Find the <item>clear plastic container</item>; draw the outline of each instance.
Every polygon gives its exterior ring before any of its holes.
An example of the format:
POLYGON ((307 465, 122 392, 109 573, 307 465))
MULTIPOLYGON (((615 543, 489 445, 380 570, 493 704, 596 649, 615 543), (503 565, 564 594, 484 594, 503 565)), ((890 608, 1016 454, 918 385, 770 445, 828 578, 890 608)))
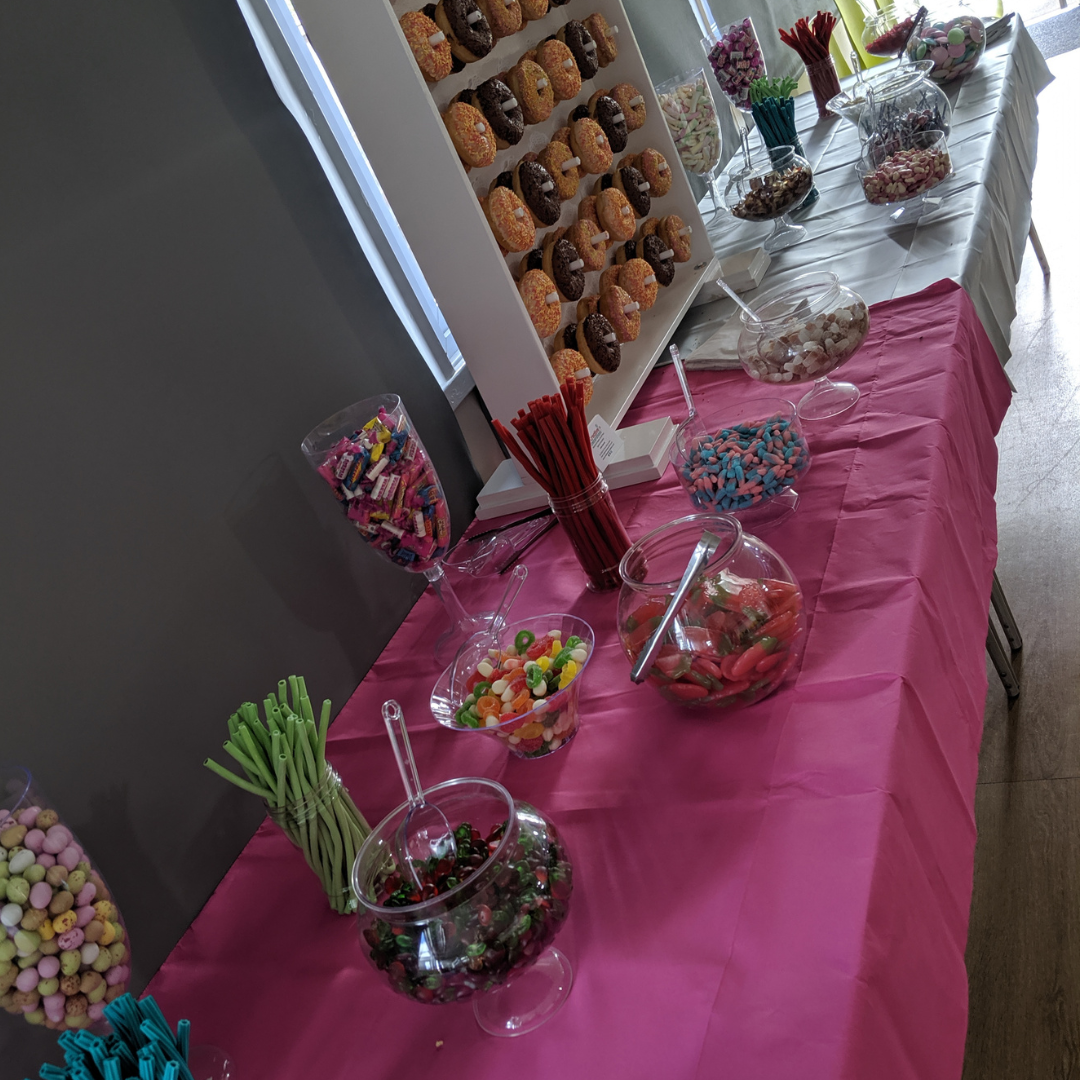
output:
POLYGON ((681 518, 650 532, 631 547, 619 568, 623 579, 617 614, 620 639, 631 666, 648 642, 675 593, 694 549, 705 529, 720 537, 722 541, 682 604, 647 679, 666 701, 699 707, 736 710, 758 702, 776 690, 798 664, 805 639, 802 591, 783 559, 760 539, 743 533, 740 523, 729 515, 699 514, 681 518))
POLYGON ((440 861, 433 857, 420 872, 425 881, 422 890, 396 864, 397 835, 411 804, 403 803, 374 828, 357 856, 351 877, 359 901, 358 926, 364 954, 392 990, 422 1004, 438 1004, 472 999, 478 1024, 490 1034, 512 1036, 534 1029, 552 1016, 568 996, 573 976, 568 960, 550 945, 567 918, 573 885, 573 867, 557 827, 535 807, 514 800, 504 786, 486 778, 461 778, 424 790, 424 798, 443 812, 455 834, 456 854, 440 861))
POLYGON ((580 564, 586 575, 586 585, 592 591, 601 591, 618 587, 618 565, 630 542, 616 510, 603 476, 599 471, 594 481, 581 491, 565 497, 548 495, 549 505, 566 532, 580 564))

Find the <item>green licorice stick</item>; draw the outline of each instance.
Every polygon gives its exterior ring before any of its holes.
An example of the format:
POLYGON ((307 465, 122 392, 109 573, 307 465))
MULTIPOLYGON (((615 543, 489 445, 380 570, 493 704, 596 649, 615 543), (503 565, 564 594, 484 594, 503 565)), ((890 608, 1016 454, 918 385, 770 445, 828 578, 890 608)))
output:
POLYGON ((272 797, 272 793, 238 776, 212 759, 206 758, 203 765, 218 775, 246 791, 268 800, 272 797))
POLYGON ((299 692, 297 677, 294 675, 289 675, 288 681, 292 711, 298 714, 300 713, 299 692))
POLYGON ((318 735, 320 766, 325 762, 325 753, 327 734, 330 717, 331 707, 331 703, 330 699, 325 699, 322 704, 320 715, 318 735))
POLYGON ((258 779, 272 791, 274 787, 274 779, 272 770, 266 761, 266 757, 247 725, 241 725, 239 736, 242 744, 252 761, 257 771, 258 779))
POLYGON ((251 783, 259 783, 262 778, 260 771, 247 752, 231 740, 227 740, 222 746, 233 758, 239 762, 247 774, 251 783))
POLYGON ((310 700, 306 695, 302 695, 300 700, 301 710, 301 714, 305 720, 310 720, 314 721, 314 715, 312 705, 310 700))
POLYGON ((270 733, 259 720, 247 727, 265 752, 269 752, 271 744, 270 733))
POLYGON ((280 807, 282 799, 282 786, 283 776, 280 766, 279 759, 281 752, 281 737, 279 732, 275 729, 271 734, 270 764, 273 769, 275 782, 273 786, 275 793, 276 804, 280 807))
POLYGON ((313 720, 309 718, 304 720, 303 724, 307 742, 314 759, 313 765, 316 782, 320 782, 325 774, 324 762, 320 763, 318 736, 317 729, 313 720))
POLYGON ((290 715, 283 719, 283 723, 288 743, 288 751, 291 756, 295 756, 296 731, 294 718, 290 715))
POLYGON ((275 758, 275 764, 276 782, 275 791, 276 803, 279 808, 284 806, 286 801, 286 767, 287 755, 281 751, 275 758))
POLYGON ((229 716, 227 721, 230 737, 235 738, 240 720, 238 713, 234 713, 229 716))
POLYGON ((306 766, 307 775, 311 778, 311 787, 317 787, 323 781, 323 774, 317 770, 306 722, 297 723, 298 731, 298 739, 302 748, 301 752, 306 766))
POLYGON ((286 681, 283 679, 278 681, 277 699, 279 704, 283 705, 287 703, 287 689, 288 685, 286 681))

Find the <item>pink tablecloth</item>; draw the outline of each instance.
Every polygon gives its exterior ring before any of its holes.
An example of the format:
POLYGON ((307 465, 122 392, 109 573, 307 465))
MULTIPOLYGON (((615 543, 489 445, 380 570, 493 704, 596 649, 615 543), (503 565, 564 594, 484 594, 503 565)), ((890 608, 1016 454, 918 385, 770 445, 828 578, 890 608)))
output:
MULTIPOLYGON (((537 762, 511 761, 492 740, 437 729, 425 706, 436 673, 429 650, 442 613, 430 595, 419 603, 332 727, 331 754, 357 802, 374 823, 400 800, 400 786, 378 708, 388 695, 403 702, 425 783, 473 773, 495 777, 559 821, 578 868, 571 914, 558 943, 575 965, 576 981, 567 1006, 539 1032, 511 1041, 483 1035, 467 1006, 423 1007, 392 994, 366 964, 351 919, 332 916, 300 855, 269 822, 260 829, 149 987, 172 1021, 190 1016, 195 1039, 228 1048, 243 1079, 457 1077, 815 1080, 836 1077, 925 1080, 960 1077, 967 1011, 964 958, 975 836, 973 805, 986 679, 983 648, 995 544, 995 432, 1010 400, 1006 379, 964 291, 945 281, 921 293, 874 307, 869 342, 844 371, 864 392, 853 412, 809 428, 814 465, 800 487, 804 502, 785 531, 768 534, 806 590, 812 617, 802 671, 771 698, 742 714, 706 716, 668 706, 648 686, 633 687, 614 632, 615 594, 589 595, 560 529, 535 547, 517 612, 572 611, 596 629, 599 648, 583 690, 586 724, 568 751, 537 762)), ((661 482, 618 492, 616 500, 632 538, 689 509, 670 472, 661 482)), ((739 374, 703 374, 691 379, 703 409, 733 406, 762 389, 739 374)), ((629 420, 684 412, 669 368, 652 375, 629 420)), ((462 591, 477 607, 495 600, 506 578, 462 591)))

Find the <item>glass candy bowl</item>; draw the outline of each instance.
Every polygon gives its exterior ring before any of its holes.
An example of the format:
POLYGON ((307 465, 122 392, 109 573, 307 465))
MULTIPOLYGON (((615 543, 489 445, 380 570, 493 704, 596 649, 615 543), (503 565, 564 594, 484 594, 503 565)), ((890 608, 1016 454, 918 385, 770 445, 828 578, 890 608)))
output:
POLYGON ((580 728, 579 696, 585 671, 592 657, 595 638, 591 627, 583 620, 567 614, 550 613, 520 620, 502 627, 498 645, 492 649, 490 638, 480 635, 477 644, 468 644, 438 680, 431 697, 431 712, 443 725, 455 731, 480 733, 499 740, 512 755, 523 758, 543 758, 569 744, 580 728))
POLYGON ((0 764, 0 1006, 29 1022, 56 1030, 87 1028, 103 1032, 110 1030, 104 1014, 105 1005, 126 993, 130 972, 130 957, 126 929, 108 887, 80 843, 25 768, 0 764))
POLYGON ((720 213, 724 209, 716 178, 721 162, 723 142, 716 107, 703 68, 667 81, 655 87, 662 112, 684 168, 690 173, 701 176, 708 181, 716 212, 720 213))
POLYGON ((678 519, 645 535, 630 548, 619 567, 623 580, 617 614, 620 639, 632 665, 662 618, 704 529, 716 534, 722 541, 683 602, 647 679, 665 699, 678 704, 737 710, 769 696, 799 662, 804 639, 803 595, 789 568, 774 550, 754 536, 744 534, 738 521, 729 515, 699 514, 678 519))
POLYGON ((911 60, 929 59, 934 63, 928 77, 941 83, 953 81, 969 73, 978 65, 986 46, 984 23, 972 12, 965 9, 952 15, 932 14, 926 16, 907 44, 906 53, 911 60))
POLYGON ((841 284, 834 273, 819 271, 798 276, 789 283, 766 292, 753 304, 754 317, 741 312, 742 328, 738 343, 739 360, 748 375, 765 383, 784 384, 815 380, 815 387, 799 401, 797 415, 804 420, 819 420, 835 415, 855 405, 860 392, 852 383, 833 383, 827 375, 851 358, 861 347, 869 331, 869 311, 861 296, 841 284))
POLYGON ((867 9, 861 39, 866 52, 876 57, 889 58, 899 57, 916 29, 916 13, 914 7, 906 8, 902 10, 892 3, 885 3, 881 8, 867 9), (905 14, 909 9, 911 14, 905 14))
POLYGON ((724 197, 728 211, 737 219, 754 222, 774 222, 773 231, 763 244, 767 253, 777 251, 805 238, 806 229, 790 222, 785 215, 801 207, 813 188, 813 175, 809 162, 788 145, 755 151, 748 164, 732 161, 724 197))
POLYGON ((909 144, 914 135, 931 130, 942 131, 947 136, 951 129, 952 106, 944 91, 926 76, 926 69, 932 68, 933 64, 923 61, 893 72, 887 77, 871 81, 873 106, 862 111, 858 124, 861 139, 866 142, 874 135, 878 136, 883 146, 895 149, 909 144))
POLYGON ((669 453, 677 475, 696 511, 730 513, 738 518, 744 527, 758 530, 771 527, 797 508, 799 496, 794 487, 810 466, 810 454, 794 404, 784 398, 761 396, 741 405, 738 414, 720 417, 696 415, 678 427, 669 453))
POLYGON ((566 958, 550 945, 567 916, 572 889, 572 865, 555 825, 531 805, 515 801, 502 785, 484 778, 462 778, 425 789, 424 798, 442 811, 455 834, 456 853, 440 861, 433 857, 421 872, 426 884, 421 891, 395 862, 396 837, 410 806, 403 803, 373 830, 356 857, 351 881, 360 903, 358 923, 364 953, 392 990, 421 1003, 436 1004, 473 999, 478 1024, 492 1035, 514 1036, 535 1029, 554 1014, 569 994, 573 974, 566 958))
MULTIPOLYGON (((925 60, 909 64, 899 69, 892 65, 885 66, 884 70, 865 72, 862 81, 856 80, 829 101, 828 108, 857 128, 867 109, 868 101, 867 90, 872 90, 875 100, 880 99, 883 90, 897 80, 906 81, 918 74, 925 80, 927 74, 933 66, 933 61, 925 60)), ((947 115, 951 120, 951 104, 947 115)), ((866 135, 860 128, 860 133, 864 139, 866 135)))
MULTIPOLYGON (((900 145, 894 140, 881 139, 876 135, 867 143, 862 158, 855 164, 866 200, 874 205, 908 204, 900 209, 907 214, 904 220, 915 217, 922 208, 924 197, 952 174, 953 167, 944 132, 931 130, 913 134, 900 145)), ((898 218, 901 211, 896 211, 891 217, 898 218)))

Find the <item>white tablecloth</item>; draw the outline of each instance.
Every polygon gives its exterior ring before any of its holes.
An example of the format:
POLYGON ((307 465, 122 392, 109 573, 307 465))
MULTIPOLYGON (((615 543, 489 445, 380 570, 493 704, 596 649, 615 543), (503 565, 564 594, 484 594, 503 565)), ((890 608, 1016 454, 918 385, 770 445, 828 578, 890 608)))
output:
MULTIPOLYGON (((1015 290, 1030 222, 1031 182, 1036 160, 1038 128, 1036 95, 1053 79, 1047 65, 1018 16, 1005 39, 988 50, 978 68, 953 88, 946 87, 954 106, 950 146, 955 174, 933 194, 944 196, 940 208, 910 225, 890 221, 890 209, 866 203, 853 167, 860 153, 856 128, 839 118, 818 121, 812 94, 803 95, 796 102, 796 123, 821 196, 811 209, 796 219, 809 230, 807 240, 775 254, 760 290, 813 269, 830 269, 869 303, 911 294, 942 278, 952 278, 966 289, 1003 364, 1009 357, 1010 326, 1015 314, 1015 290)), ((735 304, 708 285, 674 336, 685 357, 731 317, 735 304)), ((710 241, 720 259, 763 243, 772 225, 742 223, 724 214, 709 224, 710 241)), ((759 135, 751 133, 752 146, 759 145, 759 135)), ((703 213, 711 206, 708 198, 702 202, 703 213)))

